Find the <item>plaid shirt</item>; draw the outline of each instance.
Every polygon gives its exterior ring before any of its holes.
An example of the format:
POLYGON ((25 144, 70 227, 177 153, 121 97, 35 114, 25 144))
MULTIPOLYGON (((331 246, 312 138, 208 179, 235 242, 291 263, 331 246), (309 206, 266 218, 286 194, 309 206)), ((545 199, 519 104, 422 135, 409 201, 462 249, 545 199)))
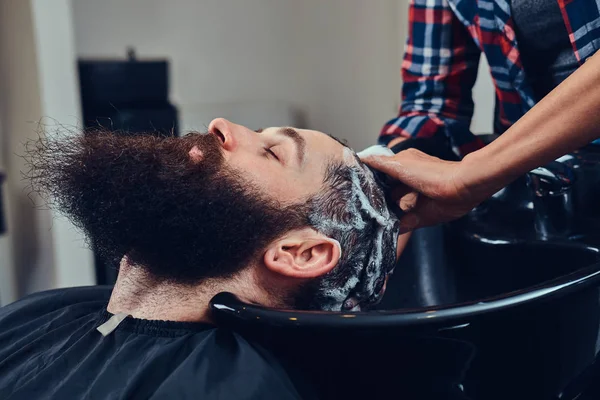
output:
MULTIPOLYGON (((472 89, 475 82, 481 53, 485 53, 495 87, 496 107, 494 126, 495 133, 502 133, 534 106, 534 96, 521 62, 512 19, 509 0, 411 0, 409 15, 410 28, 402 69, 403 84, 402 91, 402 103, 398 117, 387 122, 381 132, 379 143, 384 144, 399 136, 414 137, 431 137, 435 135, 447 135, 456 153, 463 155, 482 147, 483 143, 469 131, 474 109, 472 89)), ((600 46, 600 0, 556 0, 559 4, 575 55, 580 64, 595 53, 600 46)))

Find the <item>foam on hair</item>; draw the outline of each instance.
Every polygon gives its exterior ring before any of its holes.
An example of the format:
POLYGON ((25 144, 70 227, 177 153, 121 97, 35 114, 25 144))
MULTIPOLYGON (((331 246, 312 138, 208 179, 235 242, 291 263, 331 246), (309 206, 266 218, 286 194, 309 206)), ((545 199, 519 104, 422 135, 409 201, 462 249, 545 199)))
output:
MULTIPOLYGON (((358 310, 377 303, 380 300, 384 279, 394 268, 399 227, 398 219, 387 205, 385 192, 372 170, 361 163, 355 153, 347 148, 344 152, 344 168, 342 181, 334 182, 333 191, 342 196, 342 201, 338 201, 332 206, 340 208, 333 212, 324 212, 320 210, 311 214, 309 218, 311 225, 321 232, 340 241, 344 251, 344 255, 338 267, 343 271, 343 279, 325 279, 321 282, 319 308, 327 310, 358 310)), ((315 203, 322 204, 330 199, 319 198, 315 203)))
POLYGON ((359 159, 363 159, 369 156, 390 156, 394 155, 393 151, 385 146, 381 145, 373 145, 357 153, 357 155, 359 159))

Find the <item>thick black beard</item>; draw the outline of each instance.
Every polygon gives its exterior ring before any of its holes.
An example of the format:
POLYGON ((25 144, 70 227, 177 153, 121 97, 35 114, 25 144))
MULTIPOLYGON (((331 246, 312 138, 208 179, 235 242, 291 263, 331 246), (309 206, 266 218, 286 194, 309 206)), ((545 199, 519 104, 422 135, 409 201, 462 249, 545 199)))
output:
POLYGON ((28 143, 26 154, 30 169, 26 176, 30 179, 33 190, 66 216, 85 233, 95 251, 111 261, 118 260, 127 255, 132 263, 144 266, 154 277, 184 284, 194 284, 204 279, 229 277, 257 259, 269 243, 289 230, 308 225, 306 211, 299 207, 283 207, 225 166, 218 139, 212 135, 192 134, 182 138, 145 135, 124 136, 104 131, 93 131, 69 137, 54 136, 28 143), (198 146, 205 155, 201 161, 193 163, 188 154, 192 146, 198 146))

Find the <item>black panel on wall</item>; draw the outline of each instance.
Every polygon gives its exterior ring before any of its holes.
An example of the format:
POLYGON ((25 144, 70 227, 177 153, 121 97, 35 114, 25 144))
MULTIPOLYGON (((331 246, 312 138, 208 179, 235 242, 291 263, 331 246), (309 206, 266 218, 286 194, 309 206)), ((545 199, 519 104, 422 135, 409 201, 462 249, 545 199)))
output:
MULTIPOLYGON (((137 60, 133 50, 129 50, 127 60, 79 60, 78 65, 84 128, 102 127, 126 135, 132 133, 159 133, 165 135, 178 135, 177 109, 169 102, 169 62, 165 60, 151 60, 145 61, 137 60)), ((97 284, 113 284, 116 279, 118 265, 104 261, 95 252, 95 264, 97 284)))

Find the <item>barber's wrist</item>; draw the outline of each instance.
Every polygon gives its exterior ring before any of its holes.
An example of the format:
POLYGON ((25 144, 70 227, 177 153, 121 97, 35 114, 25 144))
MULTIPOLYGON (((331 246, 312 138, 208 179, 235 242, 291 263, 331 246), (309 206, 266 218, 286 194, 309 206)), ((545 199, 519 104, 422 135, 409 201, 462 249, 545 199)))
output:
POLYGON ((459 159, 457 155, 452 150, 448 143, 446 138, 439 136, 427 137, 417 137, 405 138, 389 148, 396 154, 402 151, 410 149, 415 149, 432 156, 448 161, 458 161, 459 159))
POLYGON ((387 147, 391 149, 396 145, 406 140, 408 138, 401 136, 400 136, 391 140, 387 145, 387 147))
POLYGON ((513 180, 511 176, 504 174, 502 170, 496 167, 498 166, 496 160, 488 154, 482 149, 466 155, 459 163, 456 177, 471 195, 473 198, 474 202, 480 203, 493 195, 507 185, 513 180))

